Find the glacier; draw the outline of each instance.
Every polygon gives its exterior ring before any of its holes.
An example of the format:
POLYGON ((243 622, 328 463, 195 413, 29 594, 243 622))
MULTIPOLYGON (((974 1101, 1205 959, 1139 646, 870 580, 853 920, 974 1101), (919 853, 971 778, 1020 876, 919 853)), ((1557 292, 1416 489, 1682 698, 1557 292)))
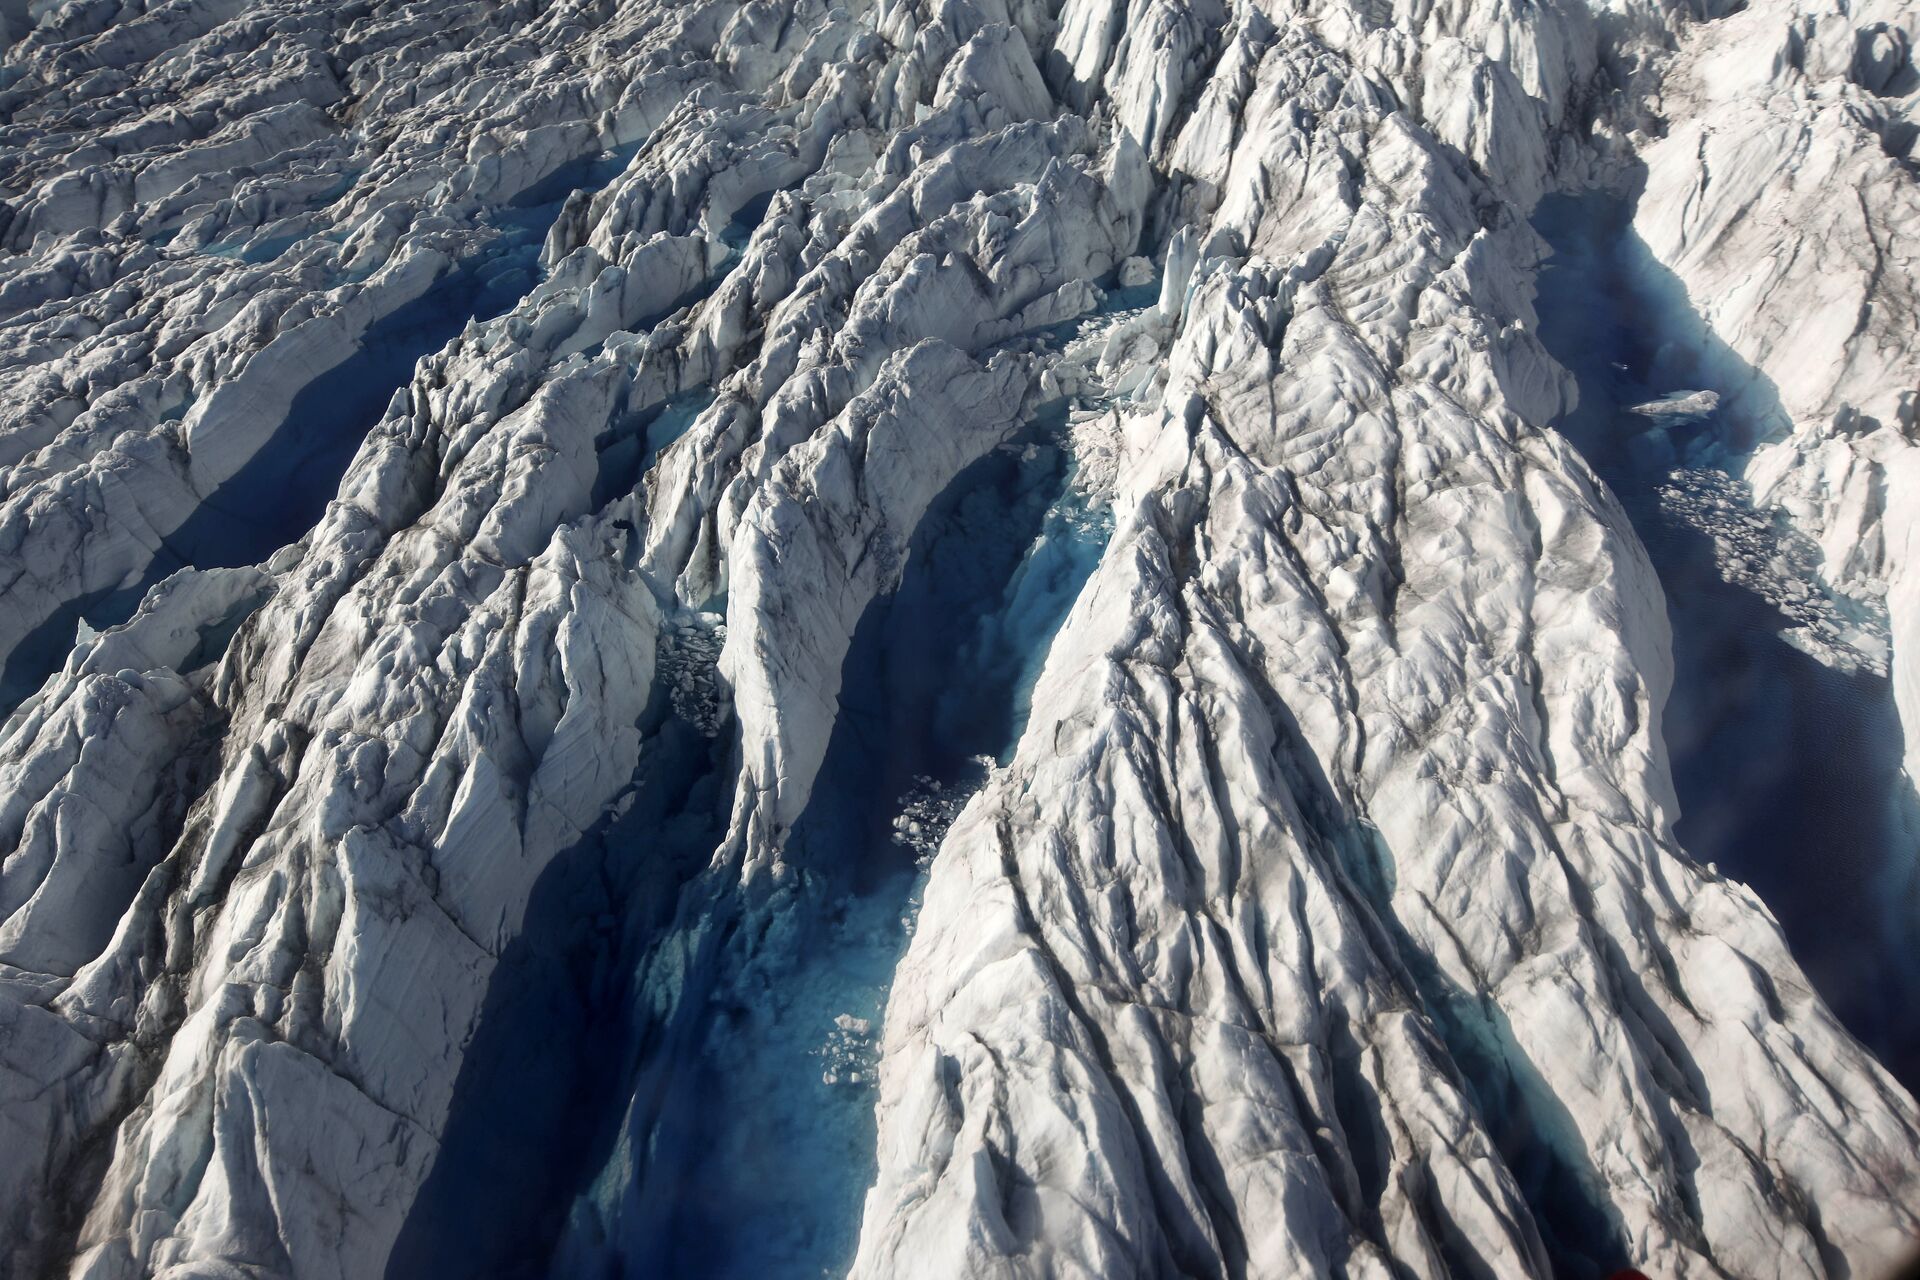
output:
POLYGON ((1920 260, 1920 14, 1894 0, 505 0, 9 0, 0 12, 0 1262, 0 1278, 699 1275, 1877 1277, 1920 1253, 1920 820, 1920 551, 1920 260))

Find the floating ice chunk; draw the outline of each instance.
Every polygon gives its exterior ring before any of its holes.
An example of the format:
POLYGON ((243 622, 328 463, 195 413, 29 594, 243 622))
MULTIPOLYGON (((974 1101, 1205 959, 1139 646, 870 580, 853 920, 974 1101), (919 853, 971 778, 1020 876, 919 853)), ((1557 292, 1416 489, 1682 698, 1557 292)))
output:
POLYGON ((1126 259, 1119 266, 1117 280, 1122 288, 1134 288, 1147 284, 1154 278, 1155 272, 1153 266, 1146 258, 1137 255, 1126 259))
POLYGON ((1659 399, 1631 406, 1629 412, 1658 420, 1683 420, 1705 417, 1718 409, 1722 397, 1712 389, 1673 393, 1659 399))

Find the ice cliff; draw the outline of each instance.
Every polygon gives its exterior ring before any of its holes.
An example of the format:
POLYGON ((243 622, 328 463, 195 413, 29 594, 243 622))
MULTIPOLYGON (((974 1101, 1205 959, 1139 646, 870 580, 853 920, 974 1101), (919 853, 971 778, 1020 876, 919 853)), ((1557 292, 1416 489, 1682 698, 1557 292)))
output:
MULTIPOLYGON (((1588 391, 1541 341, 1548 202, 1598 191, 1623 210, 1604 252, 1660 321, 1668 398, 1637 407, 1663 458, 1723 477, 1755 574, 1834 671, 1890 671, 1901 724, 1920 727, 1919 17, 1894 0, 1543 0, 748 0, 322 4, 314 0, 30 0, 0 9, 0 940, 0 1277, 634 1275, 1592 1277, 1875 1277, 1920 1247, 1920 1122, 1911 1073, 1842 1026, 1736 862, 1689 846, 1664 717, 1676 677, 1666 589, 1630 510, 1565 425, 1588 391)), ((1877 801, 1911 813, 1915 748, 1877 801)), ((1912 831, 1882 896, 1911 904, 1912 831)))

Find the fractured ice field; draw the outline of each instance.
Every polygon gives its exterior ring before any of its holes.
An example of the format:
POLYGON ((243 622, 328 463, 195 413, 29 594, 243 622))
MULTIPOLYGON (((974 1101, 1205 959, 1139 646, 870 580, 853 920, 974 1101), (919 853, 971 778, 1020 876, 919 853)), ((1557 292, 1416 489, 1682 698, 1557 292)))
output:
POLYGON ((1920 392, 1920 10, 1896 0, 506 0, 5 0, 0 13, 0 1280, 279 1277, 1511 1277, 1878 1280, 1920 1251, 1920 392))

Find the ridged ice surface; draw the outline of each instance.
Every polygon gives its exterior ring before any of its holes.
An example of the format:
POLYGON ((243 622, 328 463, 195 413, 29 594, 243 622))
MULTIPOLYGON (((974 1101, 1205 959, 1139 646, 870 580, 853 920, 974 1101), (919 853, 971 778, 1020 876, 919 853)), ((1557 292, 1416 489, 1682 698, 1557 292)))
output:
POLYGON ((1920 415, 1920 17, 1900 0, 1241 0, 618 0, 331 4, 313 0, 7 0, 0 13, 0 1120, 0 1277, 903 1276, 1843 1277, 1871 1280, 1920 1248, 1919 926, 1920 415))

